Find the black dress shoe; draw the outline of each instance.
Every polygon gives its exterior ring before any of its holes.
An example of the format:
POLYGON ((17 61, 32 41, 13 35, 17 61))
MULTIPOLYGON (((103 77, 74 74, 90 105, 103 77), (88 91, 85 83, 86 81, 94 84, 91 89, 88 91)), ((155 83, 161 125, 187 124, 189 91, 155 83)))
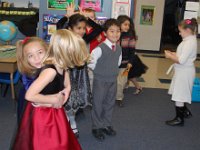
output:
POLYGON ((103 133, 102 129, 93 129, 92 132, 93 136, 98 140, 102 141, 106 138, 105 137, 103 133))
POLYGON ((176 111, 176 117, 174 119, 166 121, 165 123, 168 125, 173 126, 183 126, 184 124, 184 108, 182 107, 175 107, 176 111))
POLYGON ((102 129, 103 132, 107 135, 111 136, 115 136, 116 135, 116 131, 110 126, 106 126, 108 127, 102 129))
POLYGON ((79 139, 79 132, 75 132, 77 133, 74 133, 77 139, 78 137, 79 139))
POLYGON ((192 117, 192 114, 190 110, 185 106, 183 107, 184 111, 183 109, 183 114, 184 118, 186 118, 187 119, 192 117))
POLYGON ((117 101, 117 105, 120 107, 124 107, 124 105, 123 100, 115 100, 117 101))
POLYGON ((77 128, 73 128, 75 129, 72 129, 73 133, 75 134, 76 138, 79 138, 79 132, 77 128))
POLYGON ((168 125, 173 126, 183 126, 184 125, 184 121, 180 118, 179 117, 175 117, 174 119, 166 121, 165 123, 168 125))

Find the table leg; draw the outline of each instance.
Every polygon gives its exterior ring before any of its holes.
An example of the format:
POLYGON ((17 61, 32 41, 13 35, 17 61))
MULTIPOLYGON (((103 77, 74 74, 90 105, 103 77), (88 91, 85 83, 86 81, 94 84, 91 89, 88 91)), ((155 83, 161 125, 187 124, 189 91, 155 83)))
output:
POLYGON ((12 99, 15 100, 15 93, 14 88, 13 77, 13 73, 10 73, 10 78, 11 84, 10 82, 11 86, 12 99))

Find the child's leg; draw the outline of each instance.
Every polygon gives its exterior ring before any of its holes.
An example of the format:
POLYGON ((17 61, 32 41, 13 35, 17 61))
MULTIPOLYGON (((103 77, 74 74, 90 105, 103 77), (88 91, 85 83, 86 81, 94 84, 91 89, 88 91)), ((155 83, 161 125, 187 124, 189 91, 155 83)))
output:
POLYGON ((103 121, 102 116, 103 110, 102 103, 103 105, 103 100, 105 96, 106 90, 104 87, 105 87, 105 82, 98 80, 94 78, 93 85, 93 95, 92 108, 91 112, 92 122, 92 133, 95 138, 99 140, 104 140, 105 138, 105 137, 102 130, 104 124, 103 121))
POLYGON ((126 83, 124 88, 129 88, 131 80, 130 82, 129 78, 126 83))
POLYGON ((110 136, 114 136, 116 135, 116 131, 113 129, 112 124, 112 116, 115 103, 115 97, 117 89, 117 83, 115 82, 109 82, 111 83, 107 83, 107 87, 106 88, 107 90, 105 98, 103 102, 103 111, 104 109, 103 118, 104 126, 103 131, 104 133, 110 136))
POLYGON ((78 132, 77 125, 75 119, 75 112, 72 110, 68 110, 70 111, 67 111, 68 120, 69 120, 71 128, 77 137, 78 137, 79 130, 78 132))
POLYGON ((127 76, 124 76, 122 75, 126 68, 120 68, 120 69, 117 79, 117 89, 116 100, 121 101, 123 100, 124 96, 123 92, 125 85, 127 81, 127 76))
POLYGON ((92 92, 93 82, 93 77, 94 79, 93 75, 94 77, 93 72, 91 69, 88 69, 88 73, 90 84, 91 90, 92 92))
POLYGON ((103 117, 104 127, 111 126, 112 126, 112 121, 111 123, 113 111, 115 103, 115 97, 117 89, 117 83, 115 82, 110 82, 108 85, 106 95, 103 102, 103 111, 104 109, 103 117))
POLYGON ((137 94, 141 93, 142 89, 142 88, 137 81, 136 78, 132 78, 128 80, 131 81, 134 85, 136 88, 135 94, 137 94))
POLYGON ((105 98, 105 93, 106 89, 104 88, 105 86, 105 82, 102 82, 104 81, 94 79, 93 86, 93 96, 92 107, 93 105, 91 113, 92 121, 92 128, 95 129, 99 129, 103 127, 103 122, 102 117, 103 107, 102 109, 103 105, 102 107, 104 96, 105 98))
POLYGON ((184 118, 191 118, 192 116, 192 115, 191 111, 187 108, 186 103, 184 103, 184 118))
POLYGON ((166 124, 172 126, 183 126, 184 124, 184 103, 182 102, 178 102, 176 101, 175 103, 176 115, 174 119, 166 121, 166 124))

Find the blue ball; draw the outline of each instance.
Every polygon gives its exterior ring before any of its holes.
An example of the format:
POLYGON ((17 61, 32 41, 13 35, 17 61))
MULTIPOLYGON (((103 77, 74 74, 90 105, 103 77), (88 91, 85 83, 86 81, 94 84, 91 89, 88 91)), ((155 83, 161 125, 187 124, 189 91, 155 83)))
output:
POLYGON ((0 24, 0 40, 7 42, 12 40, 16 37, 17 33, 17 28, 13 22, 9 21, 1 21, 0 24))

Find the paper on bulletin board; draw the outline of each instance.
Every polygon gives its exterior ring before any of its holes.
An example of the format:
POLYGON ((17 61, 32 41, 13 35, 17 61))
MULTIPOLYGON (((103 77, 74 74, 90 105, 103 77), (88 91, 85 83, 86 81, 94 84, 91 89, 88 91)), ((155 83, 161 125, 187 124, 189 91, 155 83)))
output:
POLYGON ((192 11, 185 11, 184 14, 184 19, 189 19, 196 18, 196 20, 198 16, 198 12, 192 11))
POLYGON ((130 16, 130 11, 131 1, 127 0, 126 1, 126 3, 125 0, 124 1, 124 2, 118 2, 118 0, 113 0, 112 9, 112 18, 116 18, 120 15, 125 15, 130 16))
POLYGON ((199 11, 199 2, 186 2, 186 5, 185 10, 192 11, 199 11))
POLYGON ((74 0, 48 0, 47 3, 47 8, 49 9, 64 10, 65 10, 67 6, 71 3, 74 3, 74 0))
POLYGON ((43 39, 47 42, 49 42, 52 34, 57 30, 56 25, 59 20, 64 16, 62 15, 58 15, 44 14, 43 17, 43 36, 42 34, 43 39))

